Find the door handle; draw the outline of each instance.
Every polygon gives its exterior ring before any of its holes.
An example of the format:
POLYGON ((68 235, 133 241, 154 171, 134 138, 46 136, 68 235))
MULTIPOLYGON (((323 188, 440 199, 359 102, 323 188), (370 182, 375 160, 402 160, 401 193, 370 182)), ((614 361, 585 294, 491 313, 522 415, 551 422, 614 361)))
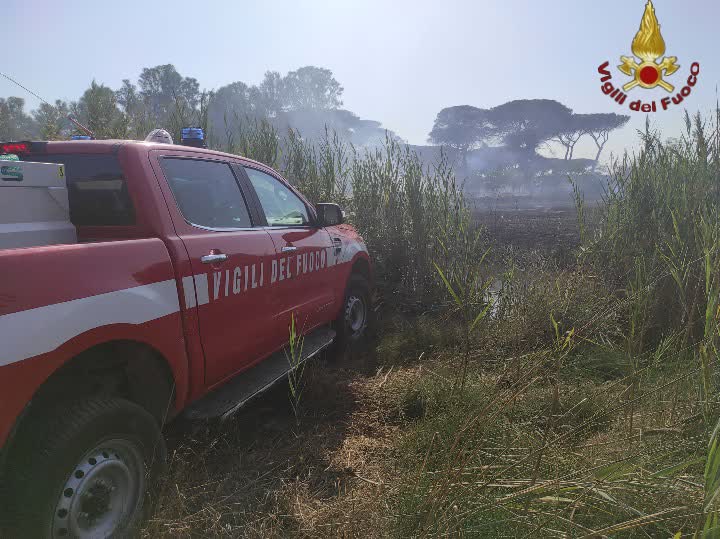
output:
POLYGON ((284 246, 280 249, 282 253, 293 252, 297 251, 297 247, 295 246, 284 246))
POLYGON ((200 259, 202 263, 208 264, 212 264, 226 261, 228 259, 228 255, 223 253, 219 253, 217 254, 209 254, 204 256, 200 259))

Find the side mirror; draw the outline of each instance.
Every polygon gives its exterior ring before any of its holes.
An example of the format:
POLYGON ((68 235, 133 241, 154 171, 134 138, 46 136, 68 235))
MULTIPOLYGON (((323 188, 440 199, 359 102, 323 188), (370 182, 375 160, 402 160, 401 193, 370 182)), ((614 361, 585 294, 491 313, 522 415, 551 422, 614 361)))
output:
POLYGON ((345 214, 338 204, 331 203, 318 203, 316 206, 318 217, 318 225, 322 227, 339 225, 345 222, 345 214))

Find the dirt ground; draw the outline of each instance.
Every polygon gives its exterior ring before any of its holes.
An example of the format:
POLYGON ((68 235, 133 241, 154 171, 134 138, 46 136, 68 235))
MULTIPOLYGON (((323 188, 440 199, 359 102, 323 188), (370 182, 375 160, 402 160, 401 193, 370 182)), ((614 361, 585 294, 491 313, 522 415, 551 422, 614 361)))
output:
POLYGON ((144 531, 143 537, 216 537, 355 536, 359 530, 384 529, 379 522, 376 527, 366 520, 384 512, 369 509, 379 499, 378 490, 383 488, 380 467, 384 454, 391 446, 392 428, 377 416, 383 413, 381 404, 373 395, 385 377, 368 348, 338 361, 317 360, 307 368, 301 405, 302 415, 297 422, 290 405, 287 384, 280 384, 253 401, 227 422, 175 422, 168 431, 169 473, 155 515, 144 531))

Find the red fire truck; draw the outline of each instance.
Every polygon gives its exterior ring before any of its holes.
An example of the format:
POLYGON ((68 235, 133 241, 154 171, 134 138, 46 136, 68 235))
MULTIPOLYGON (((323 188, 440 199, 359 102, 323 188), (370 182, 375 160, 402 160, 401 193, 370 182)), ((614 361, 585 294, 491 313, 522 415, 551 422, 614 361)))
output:
POLYGON ((116 537, 133 529, 141 519, 147 491, 162 466, 165 450, 161 426, 181 413, 190 418, 228 417, 251 398, 285 376, 291 367, 285 352, 292 316, 305 337, 301 361, 332 345, 343 347, 363 335, 370 309, 371 266, 365 244, 336 204, 311 204, 273 169, 242 157, 190 146, 130 141, 73 141, 0 144, 0 154, 13 154, 13 160, 0 160, 0 489, 3 526, 19 537, 116 537))

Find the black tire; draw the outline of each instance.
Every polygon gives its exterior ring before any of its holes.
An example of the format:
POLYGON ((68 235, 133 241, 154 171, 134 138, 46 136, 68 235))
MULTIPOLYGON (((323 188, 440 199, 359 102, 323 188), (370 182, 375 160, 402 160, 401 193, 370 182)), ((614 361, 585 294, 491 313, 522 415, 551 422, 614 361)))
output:
POLYGON ((26 425, 11 454, 8 487, 10 525, 13 537, 42 538, 106 537, 121 538, 134 536, 150 504, 148 495, 165 466, 166 448, 159 426, 151 414, 136 404, 120 398, 98 397, 61 406, 26 425))
POLYGON ((356 342, 362 339, 370 322, 372 311, 370 287, 368 280, 360 274, 352 274, 349 278, 345 293, 342 310, 334 325, 337 334, 334 348, 335 355, 343 354, 356 342), (362 314, 362 319, 358 321, 358 308, 362 314))

